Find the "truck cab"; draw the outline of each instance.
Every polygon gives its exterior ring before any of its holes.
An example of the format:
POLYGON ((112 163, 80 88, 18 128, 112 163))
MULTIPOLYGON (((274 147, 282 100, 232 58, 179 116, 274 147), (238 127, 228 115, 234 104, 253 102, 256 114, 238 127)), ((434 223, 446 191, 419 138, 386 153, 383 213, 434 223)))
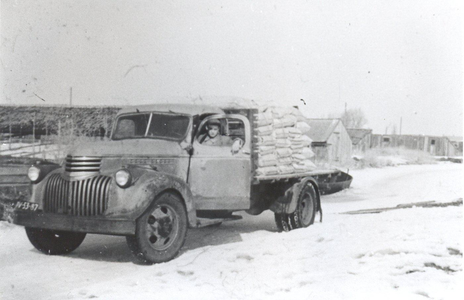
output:
POLYGON ((216 107, 192 105, 146 105, 123 109, 117 114, 110 140, 92 143, 83 143, 71 149, 60 169, 35 165, 28 171, 34 188, 30 202, 16 204, 11 219, 14 223, 25 226, 28 237, 36 248, 48 254, 68 253, 78 247, 87 233, 125 235, 132 250, 139 255, 145 252, 143 259, 147 261, 158 262, 170 259, 178 252, 184 240, 187 227, 197 227, 201 225, 196 213, 210 216, 212 212, 229 212, 246 209, 250 207, 251 149, 250 121, 242 115, 231 115, 216 107), (208 122, 220 123, 219 134, 229 140, 230 144, 210 145, 202 141, 208 133, 208 122), (141 240, 143 235, 152 241, 148 247, 141 240), (144 216, 149 220, 140 225, 144 216))

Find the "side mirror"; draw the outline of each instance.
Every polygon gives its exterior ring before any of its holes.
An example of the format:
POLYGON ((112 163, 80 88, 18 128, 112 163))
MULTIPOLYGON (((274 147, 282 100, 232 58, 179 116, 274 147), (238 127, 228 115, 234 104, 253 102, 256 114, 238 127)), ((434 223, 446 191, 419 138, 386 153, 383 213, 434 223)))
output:
POLYGON ((191 157, 194 153, 194 149, 192 145, 188 145, 190 146, 186 148, 188 149, 186 149, 187 152, 191 157))

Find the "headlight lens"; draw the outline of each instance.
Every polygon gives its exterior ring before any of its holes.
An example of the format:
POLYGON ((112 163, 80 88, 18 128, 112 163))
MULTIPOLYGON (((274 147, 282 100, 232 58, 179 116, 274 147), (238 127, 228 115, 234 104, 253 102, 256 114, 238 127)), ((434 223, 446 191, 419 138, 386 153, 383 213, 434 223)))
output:
POLYGON ((40 169, 34 166, 31 166, 28 171, 28 175, 29 179, 33 182, 35 182, 39 179, 40 175, 40 169))
POLYGON ((123 169, 118 171, 117 171, 115 175, 115 178, 117 185, 123 188, 124 188, 128 187, 131 183, 132 176, 128 170, 123 169))

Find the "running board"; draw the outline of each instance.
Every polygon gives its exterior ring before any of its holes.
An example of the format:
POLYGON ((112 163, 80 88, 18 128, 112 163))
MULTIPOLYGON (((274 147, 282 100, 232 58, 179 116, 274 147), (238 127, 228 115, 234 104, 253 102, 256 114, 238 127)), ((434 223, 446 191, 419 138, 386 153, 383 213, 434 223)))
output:
POLYGON ((242 216, 238 215, 233 215, 227 218, 212 218, 214 219, 206 218, 198 218, 197 216, 197 224, 196 228, 208 227, 209 226, 220 225, 222 222, 229 221, 239 220, 243 218, 242 216))

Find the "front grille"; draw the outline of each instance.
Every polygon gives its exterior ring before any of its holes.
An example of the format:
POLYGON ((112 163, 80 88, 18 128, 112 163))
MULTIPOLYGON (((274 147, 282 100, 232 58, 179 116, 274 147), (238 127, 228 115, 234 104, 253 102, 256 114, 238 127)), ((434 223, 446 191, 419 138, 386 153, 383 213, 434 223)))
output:
POLYGON ((44 211, 47 212, 73 215, 76 216, 94 216, 103 214, 107 207, 111 177, 100 175, 82 180, 74 181, 69 181, 62 178, 60 174, 52 174, 48 180, 45 187, 44 211))
POLYGON ((65 167, 65 171, 68 172, 73 173, 78 172, 82 173, 87 172, 85 173, 92 172, 99 172, 101 165, 101 161, 102 161, 101 157, 85 156, 69 156, 69 154, 66 158, 65 167))

